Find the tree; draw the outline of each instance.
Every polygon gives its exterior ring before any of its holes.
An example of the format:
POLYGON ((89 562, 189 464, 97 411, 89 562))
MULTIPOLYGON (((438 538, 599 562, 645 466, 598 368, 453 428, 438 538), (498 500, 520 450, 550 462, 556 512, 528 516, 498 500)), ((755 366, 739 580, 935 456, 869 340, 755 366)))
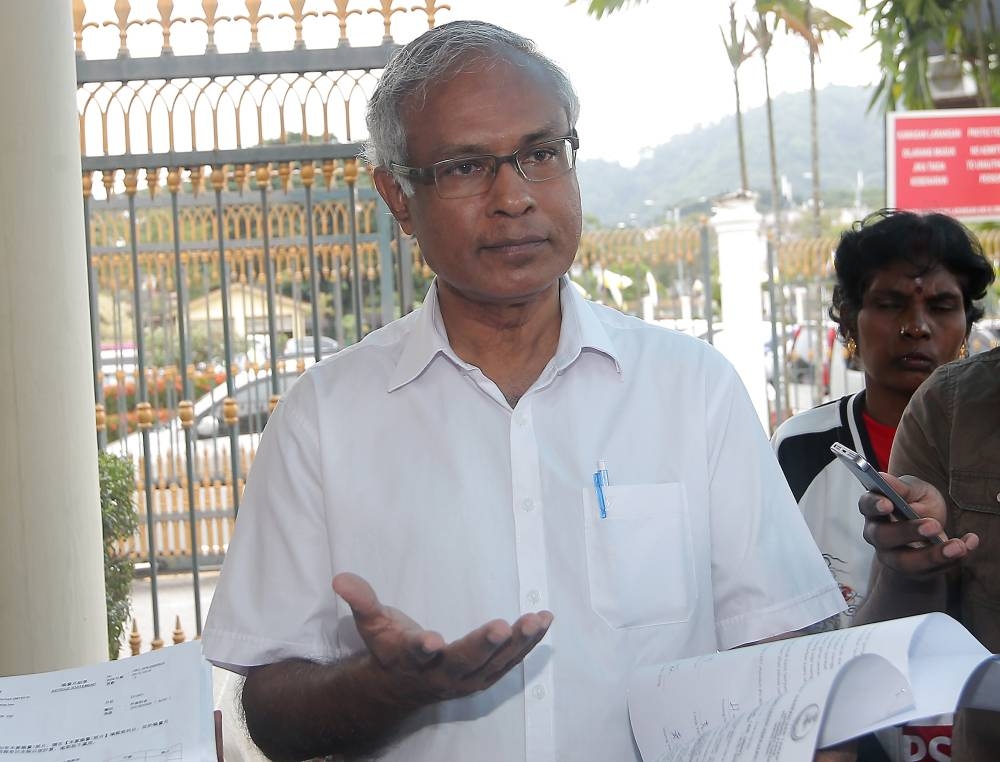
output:
POLYGON ((918 2, 903 2, 888 0, 862 0, 862 10, 871 13, 872 42, 880 47, 882 78, 873 95, 871 106, 881 101, 884 111, 892 110, 900 103, 908 109, 934 108, 929 77, 929 57, 937 53, 953 56, 959 65, 966 64, 976 75, 980 105, 989 106, 1000 101, 1000 2, 996 0, 922 0, 918 2))
POLYGON ((738 35, 735 11, 735 0, 731 0, 729 6, 730 21, 729 25, 728 36, 724 27, 720 26, 723 41, 733 72, 733 80, 736 102, 736 119, 741 186, 740 190, 749 191, 741 102, 738 72, 741 65, 752 57, 753 50, 747 50, 746 43, 746 30, 742 35, 738 35))
POLYGON ((811 0, 756 0, 755 5, 758 12, 772 14, 777 22, 783 23, 786 31, 797 35, 805 41, 808 47, 810 80, 810 116, 813 235, 819 236, 821 228, 821 189, 819 168, 818 103, 815 80, 815 67, 824 33, 832 32, 843 38, 851 28, 849 24, 820 8, 813 6, 811 0))
POLYGON ((781 210, 775 137, 772 102, 772 98, 770 90, 768 66, 768 58, 773 40, 773 35, 768 26, 767 19, 763 12, 758 12, 756 22, 747 21, 747 29, 756 41, 756 50, 760 52, 763 67, 766 101, 765 103, 769 150, 772 204, 774 220, 775 241, 780 240, 781 230, 781 210))
MULTIPOLYGON (((640 5, 645 0, 590 0, 587 10, 588 14, 600 19, 606 14, 610 14, 616 11, 623 9, 632 5, 640 5)), ((575 4, 577 0, 567 0, 567 4, 575 4)))

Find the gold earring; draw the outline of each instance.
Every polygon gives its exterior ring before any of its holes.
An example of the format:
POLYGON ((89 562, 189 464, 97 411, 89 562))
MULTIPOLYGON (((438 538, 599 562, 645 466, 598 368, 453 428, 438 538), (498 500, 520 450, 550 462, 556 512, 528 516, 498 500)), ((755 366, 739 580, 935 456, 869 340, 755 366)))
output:
POLYGON ((857 345, 855 340, 853 337, 849 337, 846 343, 845 347, 847 355, 847 359, 852 359, 856 355, 857 351, 857 345))
POLYGON ((958 355, 958 359, 966 359, 969 355, 968 346, 966 341, 964 341, 960 348, 958 355))

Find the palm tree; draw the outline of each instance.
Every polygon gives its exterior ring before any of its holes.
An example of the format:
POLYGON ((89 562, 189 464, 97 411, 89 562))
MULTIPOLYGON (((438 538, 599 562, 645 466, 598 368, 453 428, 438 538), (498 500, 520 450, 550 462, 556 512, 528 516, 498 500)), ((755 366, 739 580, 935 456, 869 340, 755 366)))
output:
POLYGON ((781 230, 781 207, 779 189, 779 180, 775 140, 772 101, 769 78, 768 65, 768 57, 773 40, 773 33, 768 27, 768 21, 763 12, 758 12, 756 22, 747 21, 747 31, 754 37, 756 44, 755 49, 760 52, 764 74, 766 102, 766 112, 770 166, 772 206, 774 221, 775 242, 780 240, 781 230))
MULTIPOLYGON (((638 5, 645 0, 590 0, 587 11, 588 14, 600 19, 606 14, 610 14, 614 12, 625 8, 631 5, 638 5)), ((575 4, 576 0, 567 0, 567 5, 571 4, 575 4)))
POLYGON ((728 37, 725 28, 720 26, 720 30, 730 63, 733 70, 733 79, 736 101, 736 121, 738 137, 738 150, 741 186, 740 191, 749 191, 740 91, 738 73, 740 66, 752 57, 753 51, 746 48, 746 31, 738 37, 735 10, 736 0, 730 0, 729 8, 730 18, 728 37))
POLYGON ((815 79, 815 67, 824 33, 832 32, 841 37, 845 37, 851 27, 848 23, 813 5, 811 0, 756 0, 755 7, 759 13, 769 13, 773 15, 776 23, 781 22, 788 32, 798 35, 807 43, 809 56, 810 90, 811 181, 812 179, 813 234, 819 236, 821 228, 821 190, 819 164, 818 118, 818 103, 815 79))

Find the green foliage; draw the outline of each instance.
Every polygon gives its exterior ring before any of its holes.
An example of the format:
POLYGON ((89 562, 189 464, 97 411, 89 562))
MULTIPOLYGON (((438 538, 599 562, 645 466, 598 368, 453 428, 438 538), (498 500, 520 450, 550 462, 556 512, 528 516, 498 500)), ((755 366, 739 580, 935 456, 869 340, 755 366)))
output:
MULTIPOLYGON (((189 325, 188 341, 189 353, 188 362, 197 365, 205 364, 210 365, 224 364, 224 338, 221 326, 216 326, 210 337, 206 326, 201 323, 189 325)), ((156 326, 149 335, 147 361, 153 365, 161 367, 174 364, 178 361, 177 335, 175 326, 171 324, 156 326)), ((245 337, 233 332, 231 339, 233 347, 239 348, 245 346, 245 337)))
POLYGON ((798 35, 805 41, 814 54, 818 54, 819 49, 823 41, 823 34, 833 33, 841 37, 845 37, 851 28, 850 24, 826 11, 803 0, 755 0, 755 10, 761 14, 772 14, 776 27, 779 22, 785 27, 786 32, 798 35))
POLYGON ((135 489, 133 464, 130 459, 100 452, 98 458, 104 553, 104 560, 109 658, 116 660, 131 610, 130 591, 133 574, 133 561, 120 551, 120 543, 132 535, 138 526, 132 498, 135 489))
POLYGON ((1000 5, 994 0, 862 0, 862 10, 871 13, 872 44, 879 46, 882 77, 872 97, 871 104, 881 103, 883 110, 894 110, 899 104, 909 109, 934 108, 928 76, 928 55, 944 52, 969 66, 976 76, 980 92, 980 105, 994 105, 1000 100, 1000 24, 997 17, 1000 5))
MULTIPOLYGON (((587 10, 587 13, 599 19, 606 15, 633 5, 640 5, 645 0, 590 0, 587 10)), ((567 0, 567 5, 575 4, 576 0, 567 0)))

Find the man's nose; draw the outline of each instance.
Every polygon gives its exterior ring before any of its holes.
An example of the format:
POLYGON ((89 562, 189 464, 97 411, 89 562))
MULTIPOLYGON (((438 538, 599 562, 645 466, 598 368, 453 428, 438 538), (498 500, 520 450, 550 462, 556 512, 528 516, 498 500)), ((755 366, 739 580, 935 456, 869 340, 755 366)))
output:
POLYGON ((521 175, 512 158, 498 164, 493 184, 490 190, 490 212, 515 216, 525 213, 535 206, 533 187, 535 184, 528 181, 521 175))

